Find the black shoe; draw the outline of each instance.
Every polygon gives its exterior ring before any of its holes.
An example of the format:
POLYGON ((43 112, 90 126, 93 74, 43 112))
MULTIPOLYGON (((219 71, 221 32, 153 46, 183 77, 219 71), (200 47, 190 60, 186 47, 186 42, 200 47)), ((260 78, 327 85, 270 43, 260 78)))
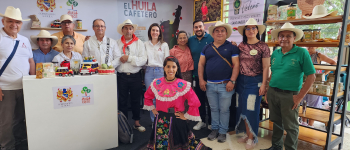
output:
POLYGON ((279 146, 271 146, 270 148, 266 149, 259 149, 262 150, 283 150, 283 148, 279 146))
POLYGON ((208 140, 212 141, 216 139, 217 138, 219 133, 218 134, 218 130, 212 130, 212 131, 208 136, 208 140))

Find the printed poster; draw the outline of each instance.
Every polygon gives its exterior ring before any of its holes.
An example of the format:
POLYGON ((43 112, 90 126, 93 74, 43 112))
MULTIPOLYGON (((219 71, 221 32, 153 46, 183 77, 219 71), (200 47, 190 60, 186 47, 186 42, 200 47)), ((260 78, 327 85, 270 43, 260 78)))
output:
POLYGON ((94 94, 93 84, 86 84, 84 85, 62 86, 52 88, 53 93, 54 109, 59 109, 73 107, 89 105, 93 105, 94 103, 94 94))
POLYGON ((228 23, 233 27, 233 31, 231 35, 228 40, 229 41, 235 41, 238 45, 241 41, 242 43, 243 37, 239 33, 237 30, 237 26, 245 25, 246 21, 250 18, 252 18, 256 19, 257 23, 260 25, 264 24, 263 23, 264 7, 264 0, 229 0, 229 12, 228 23))

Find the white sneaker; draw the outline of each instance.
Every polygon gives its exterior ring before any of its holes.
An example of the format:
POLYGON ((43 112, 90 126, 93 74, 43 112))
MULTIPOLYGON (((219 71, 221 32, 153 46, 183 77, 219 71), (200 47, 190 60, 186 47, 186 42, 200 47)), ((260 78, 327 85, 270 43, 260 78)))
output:
POLYGON ((208 129, 211 130, 212 130, 212 126, 210 125, 208 125, 208 129))
POLYGON ((206 124, 202 122, 198 122, 193 128, 195 130, 200 130, 202 128, 206 127, 206 124))

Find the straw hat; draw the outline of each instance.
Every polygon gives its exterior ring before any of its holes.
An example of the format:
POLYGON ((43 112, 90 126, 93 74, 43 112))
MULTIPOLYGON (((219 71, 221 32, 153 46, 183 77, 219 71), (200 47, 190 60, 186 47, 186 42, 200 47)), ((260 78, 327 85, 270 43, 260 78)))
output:
POLYGON ((72 16, 68 15, 69 14, 65 14, 60 17, 60 21, 61 23, 66 20, 72 21, 73 22, 72 16))
POLYGON ((122 31, 122 27, 124 27, 126 25, 132 25, 135 31, 138 25, 134 24, 133 25, 130 19, 128 19, 126 20, 122 23, 117 26, 117 30, 119 34, 123 35, 122 31))
POLYGON ((291 23, 288 22, 286 23, 279 29, 272 30, 271 34, 273 38, 274 37, 276 39, 278 39, 278 33, 282 31, 291 31, 295 33, 296 34, 296 38, 295 41, 296 41, 300 40, 303 36, 304 34, 302 30, 300 29, 295 28, 291 23))
POLYGON ((242 35, 244 34, 243 31, 245 27, 249 25, 253 25, 258 26, 259 33, 260 35, 263 34, 266 28, 266 26, 264 25, 258 25, 256 20, 253 18, 249 18, 249 19, 246 23, 246 24, 242 26, 238 26, 238 32, 242 35))
POLYGON ((329 15, 334 16, 337 14, 337 11, 334 11, 330 13, 328 13, 326 7, 323 5, 317 5, 313 8, 312 15, 310 16, 303 16, 304 18, 309 19, 320 18, 325 17, 329 15))
POLYGON ((12 19, 22 21, 28 21, 31 19, 27 19, 23 20, 22 17, 21 12, 19 8, 15 8, 12 6, 8 6, 6 9, 5 13, 3 14, 0 13, 0 16, 3 17, 11 18, 12 19))
POLYGON ((55 36, 51 36, 51 35, 48 31, 44 30, 41 30, 37 36, 32 36, 34 35, 30 36, 30 37, 33 43, 35 43, 37 46, 37 39, 40 38, 51 38, 52 40, 52 46, 55 46, 57 44, 58 40, 59 39, 55 36))
POLYGON ((217 21, 215 25, 213 26, 211 26, 207 29, 209 30, 209 34, 212 36, 213 32, 214 29, 218 27, 225 27, 227 31, 227 35, 226 39, 230 37, 232 32, 232 26, 230 24, 226 24, 220 21, 217 21))

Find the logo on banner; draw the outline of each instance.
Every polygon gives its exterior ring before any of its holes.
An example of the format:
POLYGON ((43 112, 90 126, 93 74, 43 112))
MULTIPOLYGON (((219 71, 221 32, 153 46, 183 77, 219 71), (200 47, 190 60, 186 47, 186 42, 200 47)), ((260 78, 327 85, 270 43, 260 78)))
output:
POLYGON ((91 89, 88 89, 86 86, 84 87, 83 88, 81 91, 82 94, 85 94, 85 96, 82 96, 82 104, 86 104, 90 103, 90 95, 87 94, 91 92, 91 89))
POLYGON ((70 102, 73 97, 73 93, 70 87, 69 89, 64 88, 62 89, 58 88, 57 96, 57 100, 59 100, 61 102, 68 102, 66 101, 70 102))
POLYGON ((67 6, 71 6, 72 7, 71 11, 69 8, 67 14, 72 16, 72 18, 77 18, 78 16, 77 17, 78 13, 77 10, 73 10, 75 9, 73 8, 78 6, 78 2, 74 0, 69 0, 66 2, 67 6))
POLYGON ((242 1, 240 0, 235 0, 233 4, 234 12, 235 15, 239 14, 239 11, 242 4, 242 1))
POLYGON ((53 11, 56 7, 56 5, 55 0, 37 0, 37 6, 41 11, 42 13, 44 9, 47 13, 49 11, 53 12, 53 11))
POLYGON ((149 18, 157 18, 156 2, 151 2, 137 1, 131 0, 131 3, 124 3, 124 16, 138 17, 149 18))

